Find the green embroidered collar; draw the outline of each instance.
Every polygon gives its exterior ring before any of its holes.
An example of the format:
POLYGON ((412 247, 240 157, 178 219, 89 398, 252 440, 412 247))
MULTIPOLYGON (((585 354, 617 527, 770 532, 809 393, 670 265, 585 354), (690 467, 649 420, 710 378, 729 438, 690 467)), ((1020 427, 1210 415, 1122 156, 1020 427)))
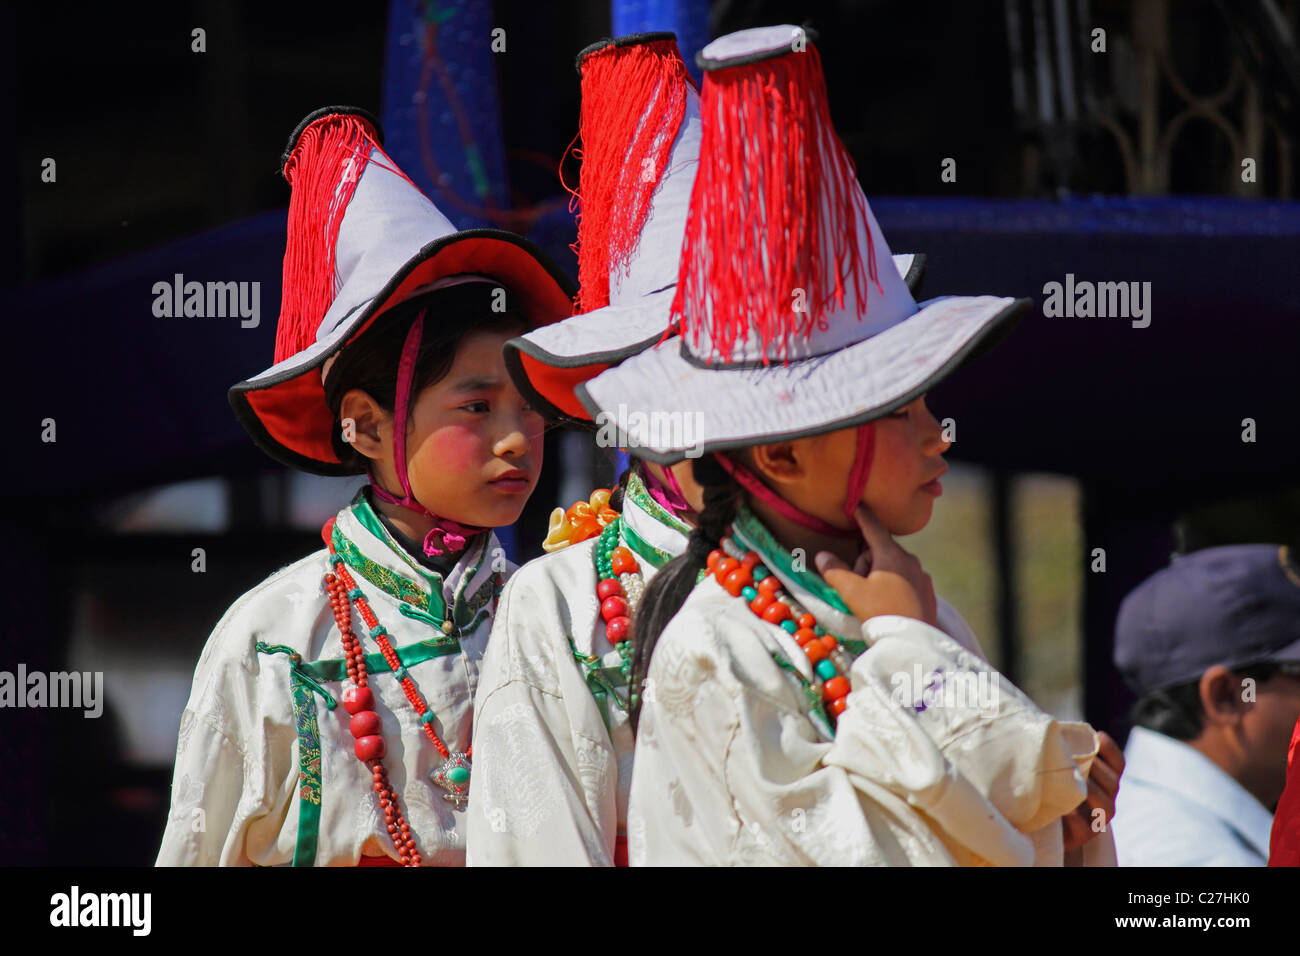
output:
POLYGON ((732 528, 738 533, 757 551, 769 568, 779 571, 781 576, 796 582, 807 591, 831 607, 846 614, 852 614, 838 594, 821 576, 804 568, 797 568, 791 558, 790 551, 779 543, 746 505, 741 504, 732 528))
POLYGON ((683 535, 690 535, 691 527, 658 503, 650 494, 639 474, 634 469, 629 476, 625 497, 631 500, 642 510, 659 522, 683 535))
POLYGON ((360 546, 346 535, 337 521, 334 526, 332 538, 335 550, 343 559, 346 565, 370 583, 401 602, 442 620, 446 612, 442 576, 424 569, 411 559, 383 525, 373 511, 363 488, 358 493, 350 507, 350 513, 364 529, 368 531, 426 582, 427 590, 419 584, 415 578, 400 574, 368 557, 360 546))
POLYGON ((494 539, 491 535, 482 535, 482 540, 473 544, 461 560, 466 564, 456 584, 452 613, 448 616, 443 577, 425 568, 407 554, 378 518, 363 488, 357 494, 346 513, 413 572, 409 577, 367 556, 362 545, 350 538, 337 521, 334 526, 332 537, 335 549, 346 565, 362 578, 398 601, 398 609, 403 616, 419 621, 448 636, 473 632, 484 616, 491 613, 490 603, 501 593, 505 576, 497 570, 490 574, 474 594, 466 595, 467 588, 476 577, 494 539), (419 582, 420 578, 427 584, 427 590, 419 582))
POLYGON ((625 519, 619 518, 619 534, 623 542, 632 550, 648 562, 657 570, 673 559, 672 555, 652 545, 634 531, 625 519))

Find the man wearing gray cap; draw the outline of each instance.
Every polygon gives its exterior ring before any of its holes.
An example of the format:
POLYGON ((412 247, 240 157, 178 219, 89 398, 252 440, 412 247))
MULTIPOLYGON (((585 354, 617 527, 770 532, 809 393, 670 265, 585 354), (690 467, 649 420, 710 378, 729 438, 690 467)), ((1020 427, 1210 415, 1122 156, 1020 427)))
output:
POLYGON ((1261 866, 1267 863, 1272 815, 1284 788, 1288 742, 1300 712, 1300 568, 1288 548, 1275 545, 1233 545, 1180 556, 1125 597, 1116 624, 1115 663, 1139 698, 1132 713, 1134 726, 1125 749, 1126 769, 1112 826, 1120 866, 1261 866))

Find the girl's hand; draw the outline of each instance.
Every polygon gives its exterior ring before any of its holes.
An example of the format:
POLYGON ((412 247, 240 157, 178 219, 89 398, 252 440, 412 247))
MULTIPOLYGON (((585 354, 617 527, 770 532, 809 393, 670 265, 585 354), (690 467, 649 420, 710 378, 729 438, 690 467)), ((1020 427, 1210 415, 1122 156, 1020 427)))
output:
POLYGON ((1082 804, 1063 818, 1064 832, 1064 849, 1068 851, 1079 848, 1097 835, 1101 830, 1094 826, 1095 810, 1101 809, 1104 823, 1108 825, 1115 813, 1115 799, 1125 763, 1122 752, 1115 741, 1105 732, 1097 731, 1100 745, 1097 759, 1093 761, 1088 781, 1088 796, 1082 804))
POLYGON ((936 601, 931 578, 924 571, 919 560, 900 546, 865 505, 859 505, 854 513, 867 546, 851 569, 831 553, 823 551, 815 555, 815 563, 822 576, 841 596, 852 613, 863 621, 878 615, 893 614, 911 617, 937 627, 936 601))

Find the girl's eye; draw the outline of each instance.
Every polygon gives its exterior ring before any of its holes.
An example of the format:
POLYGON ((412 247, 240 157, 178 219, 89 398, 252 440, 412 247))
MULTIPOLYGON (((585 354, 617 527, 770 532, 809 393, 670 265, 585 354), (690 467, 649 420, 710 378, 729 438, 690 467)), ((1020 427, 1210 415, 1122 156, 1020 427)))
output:
POLYGON ((909 414, 906 408, 905 408, 888 415, 887 417, 895 419, 905 419, 909 417, 909 414))
POLYGON ((486 401, 473 401, 460 406, 461 409, 472 413, 485 413, 489 411, 490 407, 486 401))

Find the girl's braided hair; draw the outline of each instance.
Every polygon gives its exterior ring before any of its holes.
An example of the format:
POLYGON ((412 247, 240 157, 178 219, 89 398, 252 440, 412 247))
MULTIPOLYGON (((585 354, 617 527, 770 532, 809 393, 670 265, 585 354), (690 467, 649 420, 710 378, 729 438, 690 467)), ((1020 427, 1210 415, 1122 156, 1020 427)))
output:
POLYGON ((717 548, 734 520, 741 500, 741 489, 711 453, 694 460, 693 469, 695 479, 703 491, 703 509, 699 512, 696 526, 690 534, 686 551, 666 564, 655 576, 647 588, 633 623, 634 649, 630 672, 631 720, 634 733, 638 726, 642 700, 642 691, 656 643, 668 623, 678 612, 695 586, 700 572, 706 568, 708 555, 717 548))

